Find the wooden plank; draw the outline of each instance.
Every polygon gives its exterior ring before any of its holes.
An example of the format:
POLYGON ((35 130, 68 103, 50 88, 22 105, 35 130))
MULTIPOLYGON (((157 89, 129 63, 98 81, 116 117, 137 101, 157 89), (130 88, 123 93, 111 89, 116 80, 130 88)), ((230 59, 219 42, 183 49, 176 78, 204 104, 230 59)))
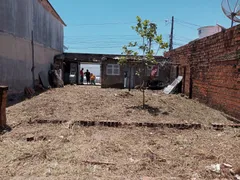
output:
POLYGON ((183 77, 184 76, 178 76, 172 83, 170 86, 169 84, 166 88, 165 87, 163 92, 166 94, 169 94, 173 92, 179 83, 182 81, 183 77))
POLYGON ((0 128, 5 128, 6 126, 7 119, 6 118, 6 111, 7 99, 7 95, 8 87, 4 86, 0 86, 0 128))

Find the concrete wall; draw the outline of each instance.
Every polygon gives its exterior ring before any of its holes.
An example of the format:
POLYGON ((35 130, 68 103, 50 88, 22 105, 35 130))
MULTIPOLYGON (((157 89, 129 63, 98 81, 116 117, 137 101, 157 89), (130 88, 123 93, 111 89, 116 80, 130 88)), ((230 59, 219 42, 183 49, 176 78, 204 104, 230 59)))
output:
POLYGON ((192 42, 187 45, 166 53, 165 56, 169 57, 174 62, 180 64, 179 73, 184 76, 184 68, 185 70, 185 82, 183 82, 183 89, 185 93, 209 105, 210 106, 223 111, 240 119, 240 25, 237 26, 220 33, 192 42))
POLYGON ((38 78, 38 73, 43 70, 47 71, 53 61, 54 55, 62 53, 63 49, 63 25, 45 9, 42 6, 37 0, 0 0, 0 15, 1 19, 0 26, 0 84, 8 85, 10 93, 17 93, 23 91, 24 87, 32 85, 32 74, 31 70, 32 66, 32 48, 31 41, 32 37, 31 32, 34 31, 35 69, 35 77, 38 78))
POLYGON ((100 68, 101 72, 101 87, 104 88, 120 88, 120 89, 124 88, 124 67, 120 66, 120 75, 107 75, 107 64, 116 64, 119 62, 116 60, 112 59, 109 59, 102 61, 100 68))
MULTIPOLYGON (((124 88, 124 70, 128 71, 129 70, 129 66, 125 65, 126 66, 120 66, 120 75, 107 75, 107 65, 110 64, 118 64, 118 60, 112 59, 108 59, 101 62, 101 87, 104 88, 124 88)), ((166 65, 163 67, 159 67, 159 72, 157 77, 154 78, 165 83, 170 83, 171 67, 170 65, 166 65)), ((137 65, 131 65, 131 67, 133 67, 131 71, 135 71, 131 73, 134 76, 131 78, 135 78, 130 80, 133 81, 133 87, 135 87, 137 85, 141 85, 142 83, 142 78, 137 75, 136 74, 137 70, 142 66, 141 64, 137 65)), ((146 72, 146 77, 145 75, 144 79, 146 82, 150 79, 150 73, 148 76, 146 72)), ((129 74, 130 72, 128 72, 128 76, 129 74)))

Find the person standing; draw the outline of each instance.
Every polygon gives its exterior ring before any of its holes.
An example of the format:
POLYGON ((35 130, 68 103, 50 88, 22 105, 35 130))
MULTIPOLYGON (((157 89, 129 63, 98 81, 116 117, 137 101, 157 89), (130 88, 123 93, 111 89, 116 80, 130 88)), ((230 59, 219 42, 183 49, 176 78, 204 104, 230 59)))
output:
POLYGON ((90 82, 90 71, 89 73, 88 68, 85 73, 86 78, 87 82, 88 85, 90 82))
POLYGON ((80 84, 83 85, 84 73, 84 71, 83 73, 84 69, 83 67, 80 71, 80 84))
POLYGON ((96 77, 95 76, 92 72, 91 74, 91 78, 90 76, 91 84, 92 85, 96 85, 95 82, 96 77))

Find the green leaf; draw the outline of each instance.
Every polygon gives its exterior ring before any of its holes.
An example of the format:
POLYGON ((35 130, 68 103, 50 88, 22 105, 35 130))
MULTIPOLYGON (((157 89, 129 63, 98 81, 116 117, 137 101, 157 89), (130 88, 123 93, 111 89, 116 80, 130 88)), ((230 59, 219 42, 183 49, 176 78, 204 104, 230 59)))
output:
POLYGON ((141 22, 142 21, 140 17, 138 15, 136 18, 138 22, 141 22))
MULTIPOLYGON (((120 58, 119 63, 123 63, 121 64, 127 63, 127 60, 131 58, 132 59, 139 61, 143 61, 145 65, 146 64, 156 64, 157 62, 154 57, 155 54, 152 48, 152 45, 154 42, 158 44, 160 49, 165 49, 168 47, 168 43, 163 41, 162 35, 157 33, 157 24, 153 23, 148 20, 142 20, 138 15, 136 18, 137 22, 135 26, 130 27, 137 33, 142 40, 144 42, 140 43, 134 42, 129 42, 128 45, 123 46, 122 49, 123 50, 122 54, 125 55, 124 58, 120 58), (139 57, 139 53, 137 52, 142 49, 142 53, 143 57, 139 57), (139 48, 136 52, 133 48, 135 47, 139 48)), ((139 70, 140 74, 144 72, 143 70, 139 70)))
POLYGON ((130 42, 128 45, 128 47, 135 47, 137 44, 137 42, 130 42))
POLYGON ((134 52, 133 56, 134 54, 134 56, 138 56, 138 52, 134 52))

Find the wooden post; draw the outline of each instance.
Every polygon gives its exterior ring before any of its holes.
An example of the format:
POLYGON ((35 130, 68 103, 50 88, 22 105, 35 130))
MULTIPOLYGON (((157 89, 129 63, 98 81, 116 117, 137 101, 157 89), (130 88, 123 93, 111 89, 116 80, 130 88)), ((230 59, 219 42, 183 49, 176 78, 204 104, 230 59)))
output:
POLYGON ((6 86, 0 86, 0 128, 4 128, 2 129, 6 128, 7 125, 6 120, 7 122, 6 117, 6 111, 7 99, 7 95, 8 87, 6 86))
POLYGON ((193 95, 193 82, 192 71, 190 68, 190 77, 189 90, 189 99, 192 99, 193 95))
POLYGON ((77 62, 77 83, 75 84, 79 85, 80 83, 79 84, 80 80, 80 64, 81 63, 77 62))

